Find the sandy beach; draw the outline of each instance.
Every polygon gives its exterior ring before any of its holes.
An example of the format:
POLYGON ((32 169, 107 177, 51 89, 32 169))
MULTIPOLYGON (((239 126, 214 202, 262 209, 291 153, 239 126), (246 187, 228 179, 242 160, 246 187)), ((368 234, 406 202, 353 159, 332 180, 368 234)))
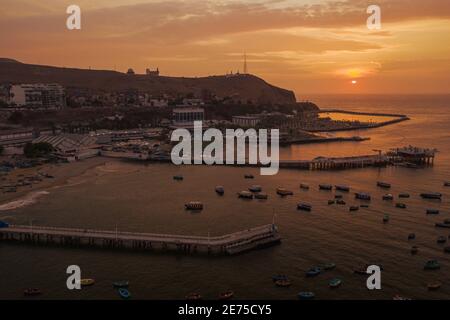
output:
POLYGON ((17 188, 17 192, 4 193, 0 193, 0 212, 15 209, 35 203, 39 198, 48 194, 52 189, 72 184, 80 183, 77 179, 87 174, 92 170, 109 162, 114 162, 118 160, 96 157, 81 161, 70 163, 47 164, 31 168, 21 169, 15 169, 8 173, 3 175, 2 185, 16 183, 21 177, 38 175, 40 173, 47 173, 55 178, 44 178, 38 183, 27 186, 22 186, 17 188))

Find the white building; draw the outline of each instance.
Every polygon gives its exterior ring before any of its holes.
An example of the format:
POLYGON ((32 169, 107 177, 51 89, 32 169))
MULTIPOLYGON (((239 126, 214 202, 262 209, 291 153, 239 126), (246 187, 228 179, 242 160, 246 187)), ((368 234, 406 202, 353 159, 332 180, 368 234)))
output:
POLYGON ((174 127, 187 128, 193 128, 194 121, 203 121, 205 117, 203 108, 195 107, 183 107, 179 108, 173 108, 173 123, 174 127))
POLYGON ((62 108, 66 106, 66 97, 64 88, 57 84, 21 84, 17 85, 12 85, 10 91, 10 103, 18 107, 23 107, 46 108, 46 109, 53 108, 62 108))

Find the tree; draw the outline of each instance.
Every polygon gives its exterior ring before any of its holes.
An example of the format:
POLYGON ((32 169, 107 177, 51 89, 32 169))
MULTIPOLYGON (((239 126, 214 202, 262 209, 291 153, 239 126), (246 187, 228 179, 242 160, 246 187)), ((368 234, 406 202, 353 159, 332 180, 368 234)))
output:
POLYGON ((52 145, 48 143, 44 142, 34 143, 27 143, 24 147, 24 155, 28 158, 36 158, 46 156, 50 154, 54 149, 52 145))

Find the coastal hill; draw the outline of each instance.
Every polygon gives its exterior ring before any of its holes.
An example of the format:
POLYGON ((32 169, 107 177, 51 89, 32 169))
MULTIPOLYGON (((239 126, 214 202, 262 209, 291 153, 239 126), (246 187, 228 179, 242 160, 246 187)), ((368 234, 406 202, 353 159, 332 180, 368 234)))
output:
POLYGON ((247 101, 277 104, 294 104, 296 100, 294 92, 271 85, 262 79, 252 75, 213 76, 196 78, 137 75, 130 75, 114 71, 67 68, 22 63, 12 59, 0 58, 0 84, 29 83, 58 83, 67 88, 68 93, 80 90, 86 90, 93 93, 116 91, 137 90, 146 92, 153 95, 170 94, 174 96, 192 93, 196 96, 201 96, 206 92, 221 97, 235 97, 241 101, 247 101))

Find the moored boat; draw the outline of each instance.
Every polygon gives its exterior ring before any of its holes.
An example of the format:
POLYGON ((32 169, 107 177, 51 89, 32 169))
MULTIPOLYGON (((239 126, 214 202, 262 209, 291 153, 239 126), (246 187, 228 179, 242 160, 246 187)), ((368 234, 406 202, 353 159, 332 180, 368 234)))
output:
POLYGON ((360 208, 369 208, 369 205, 367 204, 362 204, 361 203, 360 208))
POLYGON ((224 292, 219 294, 218 300, 228 300, 233 298, 234 296, 234 292, 230 290, 224 292))
POLYGON ((359 210, 359 206, 350 206, 349 209, 349 211, 358 211, 359 210))
POLYGON ((450 223, 437 223, 436 222, 435 227, 444 228, 450 228, 450 223))
POLYGON ((298 294, 298 298, 301 300, 310 300, 315 298, 315 294, 312 292, 299 292, 298 294))
POLYGON ((129 286, 129 281, 115 281, 117 282, 113 282, 113 287, 118 288, 128 288, 129 286))
POLYGON ((346 202, 344 200, 340 199, 336 201, 336 204, 341 205, 346 205, 346 202))
POLYGON ((431 215, 436 215, 440 213, 440 211, 436 209, 427 209, 426 212, 426 214, 431 215))
POLYGON ((275 281, 275 285, 279 287, 289 287, 293 284, 292 283, 289 279, 280 279, 275 281))
POLYGON ((389 183, 378 181, 377 184, 377 186, 383 188, 387 189, 391 188, 391 184, 389 183))
POLYGON ((410 298, 399 296, 401 295, 395 295, 393 298, 393 300, 400 301, 407 301, 411 300, 410 298))
POLYGON ((124 288, 119 288, 118 291, 118 293, 121 298, 127 300, 125 299, 129 299, 131 298, 131 294, 128 289, 124 288))
POLYGON ((424 268, 426 270, 436 270, 440 269, 440 265, 438 261, 434 259, 433 260, 429 260, 425 263, 424 268))
POLYGON ((450 181, 445 181, 444 184, 445 187, 450 187, 450 181))
POLYGON ((444 248, 444 252, 446 253, 450 253, 450 246, 448 246, 444 248))
POLYGON ((342 283, 342 280, 338 278, 334 278, 329 281, 329 285, 331 288, 335 288, 339 287, 342 283))
POLYGON ((190 202, 185 204, 185 209, 188 210, 203 210, 203 203, 196 201, 192 201, 190 202))
POLYGON ((442 244, 447 242, 447 237, 443 236, 439 236, 437 239, 437 243, 442 244))
POLYGON ((320 266, 323 270, 331 270, 335 268, 336 268, 336 264, 332 262, 327 262, 329 263, 324 263, 324 264, 320 266))
POLYGON ((366 193, 365 193, 357 192, 359 193, 355 193, 355 198, 357 199, 369 201, 371 200, 371 198, 370 194, 366 193))
POLYGON ((395 197, 391 194, 385 194, 382 199, 385 201, 392 201, 394 198, 395 197))
POLYGON ((332 205, 335 204, 336 201, 334 200, 328 200, 328 205, 332 205))
POLYGON ((258 193, 253 196, 257 199, 258 199, 265 200, 263 199, 268 199, 268 195, 265 193, 258 193))
POLYGON ((278 275, 273 275, 272 277, 272 281, 274 282, 280 280, 285 280, 289 278, 286 275, 282 274, 276 274, 278 275))
POLYGON ((408 236, 408 240, 414 240, 416 237, 415 233, 410 233, 408 236))
POLYGON ((396 203, 396 207, 398 208, 405 209, 407 208, 407 205, 403 203, 396 203))
POLYGON ((293 195, 293 191, 285 189, 286 188, 277 188, 277 190, 276 191, 278 195, 282 196, 293 195))
POLYGON ((410 198, 410 194, 406 193, 400 193, 399 196, 399 198, 410 198))
POLYGON ((344 192, 348 192, 350 191, 350 187, 345 185, 336 185, 335 188, 338 191, 344 192))
POLYGON ((310 188, 308 184, 302 183, 301 185, 300 183, 300 188, 304 190, 309 190, 309 188, 310 188))
POLYGON ((223 195, 225 191, 223 186, 216 186, 215 188, 215 192, 220 195, 223 195))
POLYGON ((307 271, 306 274, 307 277, 312 277, 316 276, 320 274, 322 270, 320 267, 313 267, 307 271))
POLYGON ((343 199, 343 195, 341 194, 336 194, 334 198, 337 199, 343 199))
POLYGON ((297 209, 299 210, 306 211, 310 211, 312 210, 312 206, 308 204, 304 203, 300 203, 297 205, 297 209))
POLYGON ((251 192, 247 191, 242 191, 238 193, 238 197, 240 198, 247 199, 253 199, 253 194, 251 192))
POLYGON ((26 296, 34 296, 41 295, 42 293, 42 291, 40 289, 36 288, 28 288, 26 289, 25 289, 23 293, 25 297, 26 296))
POLYGON ((435 192, 437 193, 421 193, 421 197, 425 199, 432 199, 441 200, 442 196, 442 195, 443 194, 435 192))
POLYGON ((202 296, 198 293, 197 293, 193 292, 195 293, 190 293, 185 297, 187 301, 188 300, 201 300, 202 298, 202 296))
POLYGON ((411 254, 415 255, 416 254, 418 253, 419 247, 417 246, 412 246, 411 249, 411 254))
POLYGON ((249 187, 248 190, 252 192, 260 192, 262 191, 262 187, 259 185, 253 185, 249 187))
POLYGON ((93 279, 92 279, 86 278, 88 279, 81 279, 80 282, 81 286, 93 286, 91 285, 95 284, 95 280, 93 279))
POLYGON ((323 190, 330 191, 333 189, 332 185, 326 184, 320 184, 319 186, 319 190, 323 190))
POLYGON ((244 177, 246 179, 254 179, 254 176, 251 174, 245 174, 244 177))
POLYGON ((385 214, 383 218, 383 222, 385 223, 389 222, 390 218, 391 217, 387 214, 385 214))
POLYGON ((432 291, 440 289, 440 288, 442 285, 442 283, 440 282, 431 282, 433 283, 428 283, 427 286, 428 290, 432 291))
POLYGON ((184 179, 182 175, 176 175, 172 178, 175 180, 180 181, 184 179))

